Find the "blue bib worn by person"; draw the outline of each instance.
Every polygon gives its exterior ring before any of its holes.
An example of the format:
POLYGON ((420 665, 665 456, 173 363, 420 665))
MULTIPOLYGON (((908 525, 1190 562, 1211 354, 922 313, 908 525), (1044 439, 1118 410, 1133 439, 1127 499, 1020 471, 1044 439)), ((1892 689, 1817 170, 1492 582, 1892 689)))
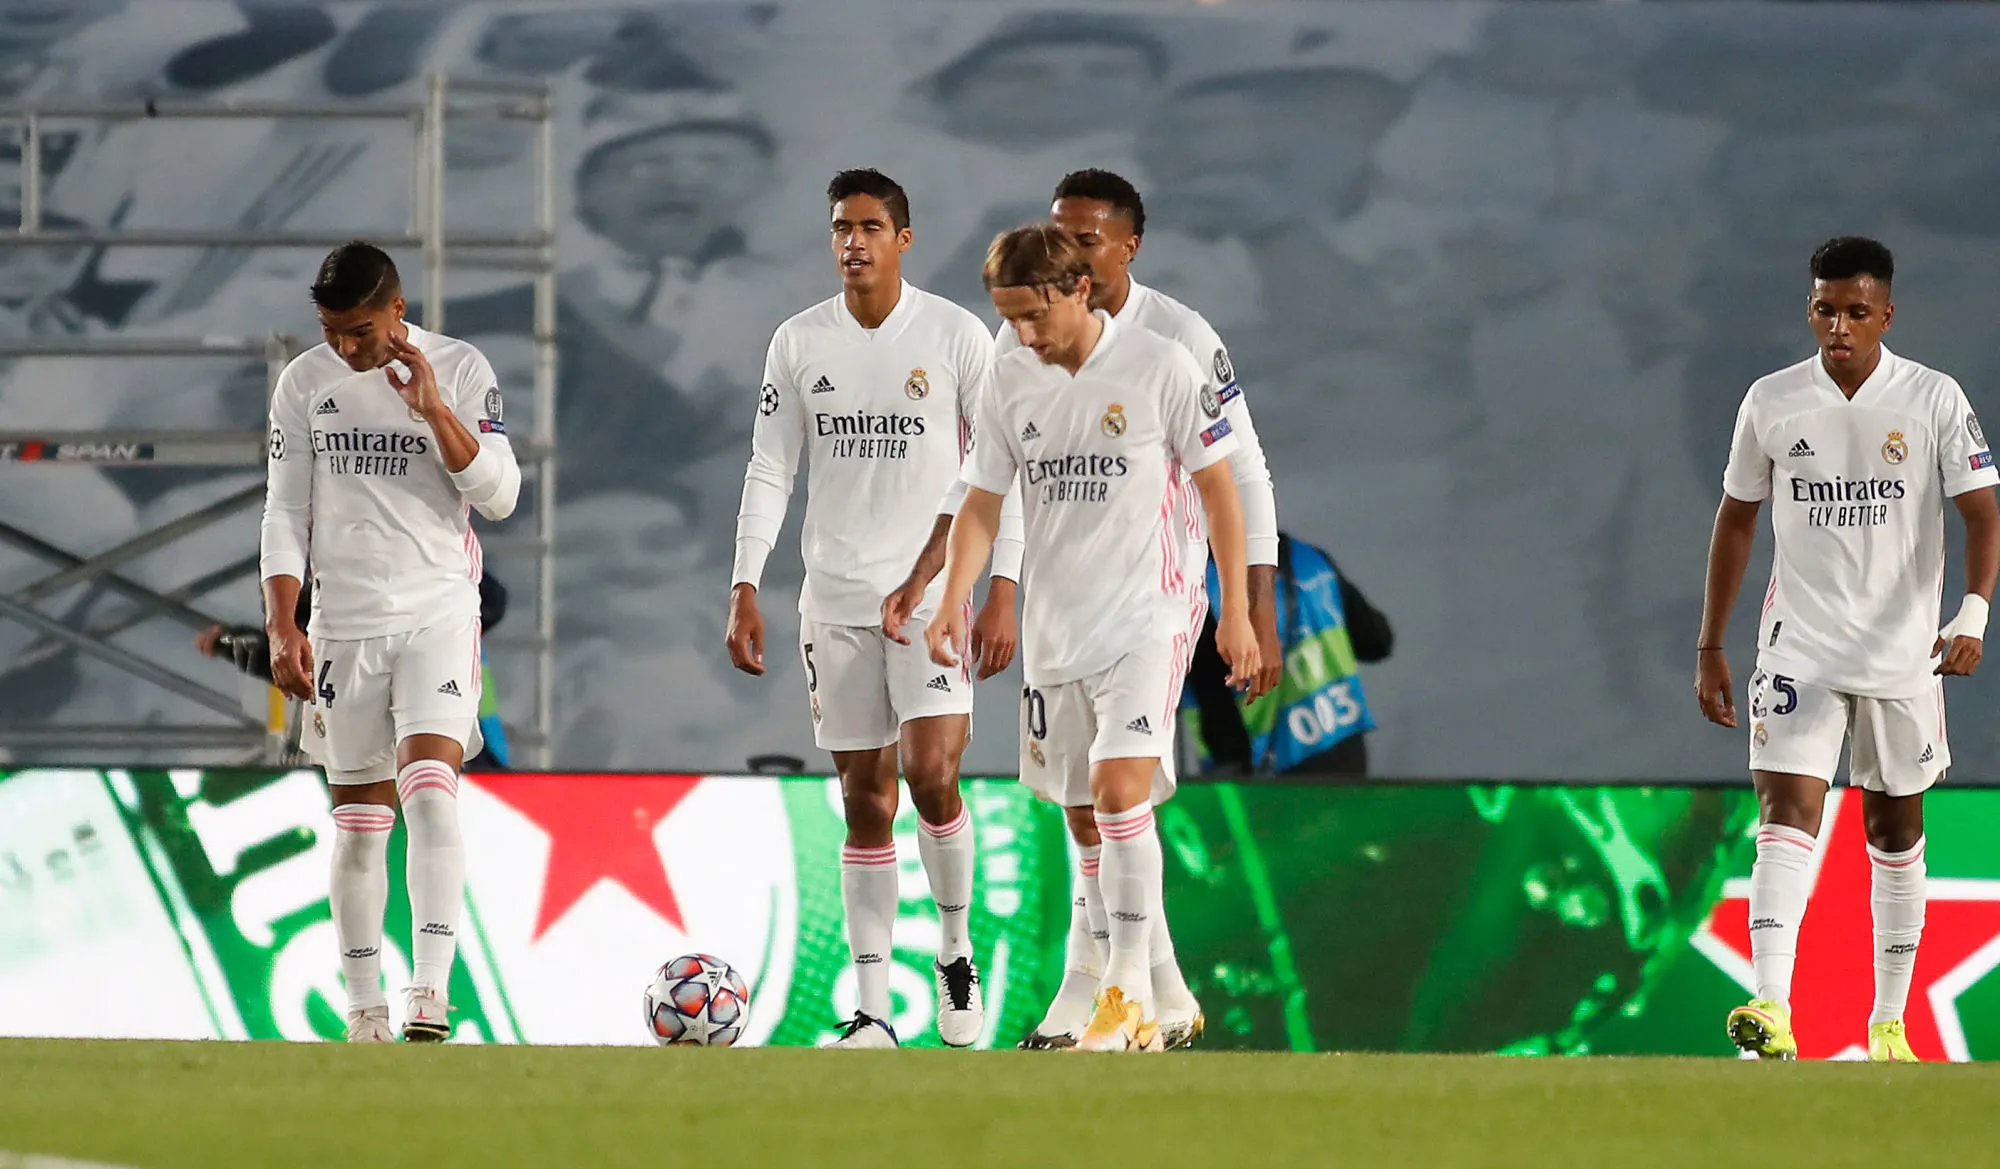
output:
MULTIPOLYGON (((1281 534, 1276 586, 1277 626, 1286 660, 1280 685, 1263 697, 1250 701, 1228 689, 1226 667, 1213 647, 1214 623, 1210 619, 1194 655, 1182 701, 1182 724, 1204 773, 1366 775, 1365 733, 1376 727, 1358 671, 1359 662, 1378 662, 1389 655, 1393 639, 1387 618, 1341 575, 1330 556, 1315 546, 1281 534)), ((1208 569, 1210 596, 1219 588, 1212 562, 1208 569)))

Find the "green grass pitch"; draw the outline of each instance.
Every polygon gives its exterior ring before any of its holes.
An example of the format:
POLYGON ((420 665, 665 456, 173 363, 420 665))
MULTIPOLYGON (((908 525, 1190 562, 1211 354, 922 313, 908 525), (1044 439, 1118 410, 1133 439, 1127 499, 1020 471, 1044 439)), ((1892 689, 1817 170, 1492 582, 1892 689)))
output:
POLYGON ((1906 1164, 1966 1167, 2000 1164, 2000 1066, 1747 1065, 1736 1061, 1187 1053, 1153 1058, 1042 1053, 864 1052, 438 1047, 0 1040, 0 1166, 25 1153, 156 1169, 280 1166, 382 1169, 392 1166, 892 1166, 1222 1166, 1601 1167, 1640 1169, 1906 1164))

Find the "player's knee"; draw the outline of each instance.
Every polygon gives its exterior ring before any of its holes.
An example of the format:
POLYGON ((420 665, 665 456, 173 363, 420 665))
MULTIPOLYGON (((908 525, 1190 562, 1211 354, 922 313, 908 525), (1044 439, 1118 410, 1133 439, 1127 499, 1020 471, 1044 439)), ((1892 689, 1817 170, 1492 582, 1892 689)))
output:
POLYGON ((906 750, 903 755, 903 774, 920 806, 926 801, 947 800, 955 796, 959 777, 955 759, 950 752, 940 747, 928 747, 917 750, 906 750))
POLYGON ((851 833, 886 840, 891 832, 897 808, 897 795, 894 786, 883 788, 872 785, 851 785, 844 785, 843 802, 846 820, 851 833))
POLYGON ((1915 847, 1924 834, 1920 819, 1915 820, 1897 810, 1883 809, 1864 809, 1864 832, 1870 846, 1880 851, 1890 853, 1903 853, 1915 847))
POLYGON ((1095 809, 1090 806, 1065 808, 1064 813, 1070 834, 1077 844, 1084 847, 1095 847, 1101 844, 1095 817, 1095 809))

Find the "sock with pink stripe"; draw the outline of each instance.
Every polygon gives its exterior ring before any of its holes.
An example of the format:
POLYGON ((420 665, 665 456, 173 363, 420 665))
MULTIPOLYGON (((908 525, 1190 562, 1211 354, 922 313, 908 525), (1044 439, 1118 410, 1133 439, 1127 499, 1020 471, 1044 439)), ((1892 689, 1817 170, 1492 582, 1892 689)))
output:
POLYGON ((973 892, 975 853, 975 837, 968 808, 962 801, 959 813, 950 823, 942 826, 933 825, 920 819, 919 852, 939 914, 941 927, 938 962, 948 964, 959 958, 973 956, 969 933, 969 903, 973 892))
POLYGON ((1160 910, 1163 858, 1150 803, 1145 803, 1119 813, 1096 812, 1096 821, 1102 841, 1102 860, 1099 879, 1108 921, 1110 951, 1102 986, 1120 988, 1127 1001, 1142 1004, 1145 1019, 1153 1018, 1152 987, 1150 975, 1150 943, 1154 919, 1160 910))
POLYGON ((397 814, 392 807, 366 803, 341 805, 331 811, 335 827, 329 897, 350 1014, 387 1005, 381 977, 381 950, 388 890, 387 847, 397 814))
POLYGON ((899 882, 896 850, 893 843, 878 847, 845 846, 842 851, 841 884, 851 954, 856 970, 858 1007, 863 1013, 886 1022, 892 1020, 888 982, 899 882))
POLYGON ((1101 846, 1078 846, 1073 879, 1072 915, 1066 943, 1065 969, 1056 994, 1038 1030, 1047 1037, 1063 1034, 1080 1036, 1088 1022, 1090 1012, 1104 969, 1104 942, 1092 928, 1092 908, 1101 920, 1102 909, 1099 873, 1101 846))
POLYGON ((1875 995, 1870 1024, 1901 1019, 1907 1002, 1918 944, 1925 924, 1926 902, 1925 840, 1921 837, 1909 850, 1889 854, 1869 845, 1867 852, 1871 861, 1873 928, 1875 947, 1875 995))
POLYGON ((408 830, 407 880, 412 912, 413 984, 446 994, 456 949, 456 933, 463 904, 464 864, 457 801, 458 775, 448 764, 429 759, 414 761, 399 772, 398 790, 408 830))
POLYGON ((1749 897, 1749 929, 1757 998, 1772 1001, 1788 1008, 1796 954, 1797 936, 1808 898, 1810 870, 1816 844, 1814 836, 1793 827, 1766 823, 1757 834, 1749 897))

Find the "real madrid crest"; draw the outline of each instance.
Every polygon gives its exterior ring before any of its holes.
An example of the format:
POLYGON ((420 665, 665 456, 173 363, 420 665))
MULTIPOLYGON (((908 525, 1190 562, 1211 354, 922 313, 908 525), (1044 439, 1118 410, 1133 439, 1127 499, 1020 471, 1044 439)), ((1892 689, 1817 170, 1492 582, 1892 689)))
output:
POLYGON ((1040 743, 1030 739, 1029 746, 1029 754, 1033 763, 1038 767, 1046 767, 1046 761, 1040 743))
POLYGON ((906 395, 912 400, 921 401, 927 397, 930 390, 926 372, 923 368, 914 368, 904 386, 906 395))
POLYGON ((326 738, 326 733, 324 721, 322 713, 316 710, 313 715, 313 724, 316 735, 321 738, 326 738))
POLYGON ((1100 428, 1107 437, 1116 438, 1120 437, 1126 432, 1128 423, 1122 409, 1122 404, 1112 403, 1100 422, 1100 428))
POLYGON ((1758 722, 1754 725, 1752 735, 1753 745, 1760 750, 1768 743, 1768 733, 1764 722, 1758 722))
POLYGON ((810 696, 811 715, 816 724, 820 722, 822 717, 820 701, 816 694, 810 696))
POLYGON ((1882 455, 1886 462, 1892 465, 1902 464, 1908 457, 1908 449, 1902 431, 1891 431, 1881 449, 1882 455))

